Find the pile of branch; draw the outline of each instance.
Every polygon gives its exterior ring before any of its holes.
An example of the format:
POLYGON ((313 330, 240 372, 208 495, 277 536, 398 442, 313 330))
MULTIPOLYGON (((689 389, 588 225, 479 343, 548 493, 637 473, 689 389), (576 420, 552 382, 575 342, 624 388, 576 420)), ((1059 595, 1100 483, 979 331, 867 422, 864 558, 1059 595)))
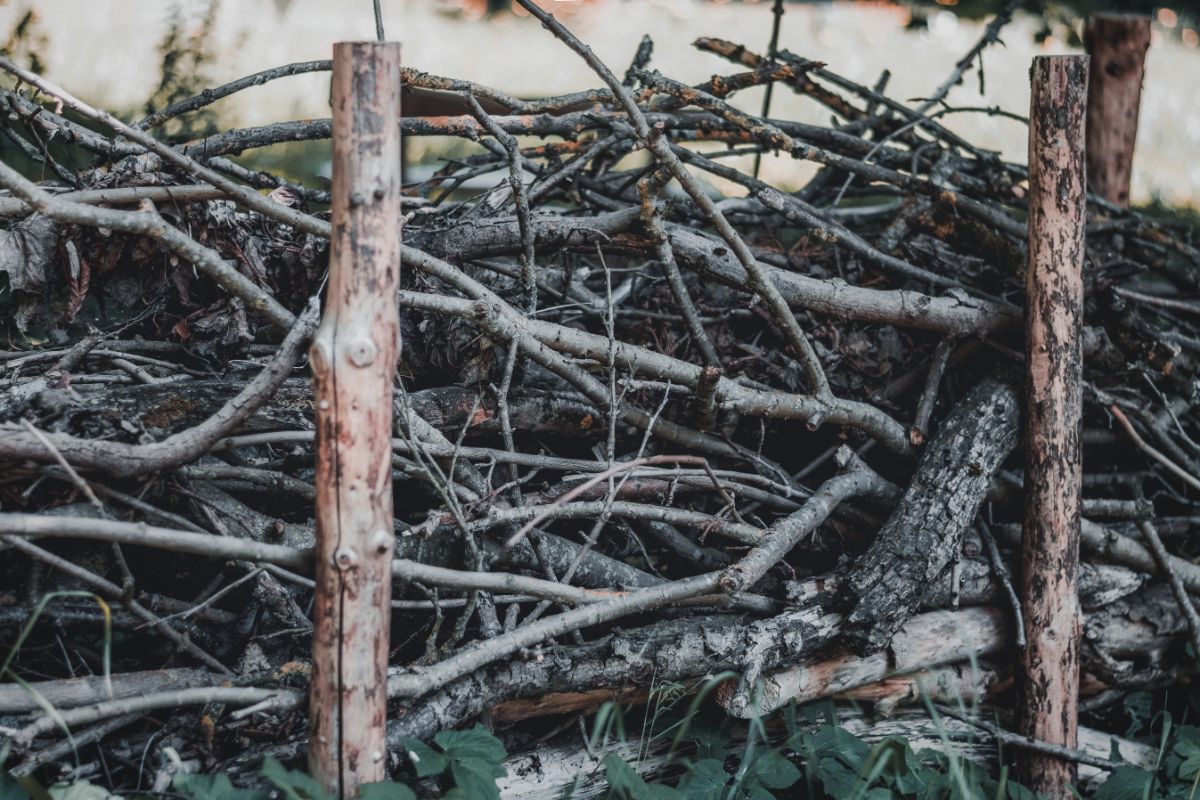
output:
MULTIPOLYGON (((406 190, 400 302, 402 338, 392 440, 396 517, 390 741, 426 736, 484 715, 500 727, 538 716, 584 714, 610 698, 637 703, 656 681, 689 685, 731 669, 718 702, 735 717, 846 693, 886 709, 922 695, 947 702, 1003 697, 1020 627, 1011 579, 1020 539, 1019 400, 1026 170, 946 129, 947 95, 999 33, 1000 20, 932 96, 915 108, 783 49, 770 58, 719 38, 696 42, 728 71, 694 87, 654 71, 648 37, 621 77, 541 8, 520 2, 598 75, 598 89, 526 101, 493 88, 405 69, 407 100, 459 113, 404 116, 403 135, 464 138, 476 148, 406 190), (827 126, 747 113, 738 94, 763 85, 800 94, 833 115, 827 126), (811 162, 816 171, 800 188, 784 189, 755 176, 762 154, 811 162)), ((156 127, 244 88, 330 64, 294 64, 237 80, 128 125, 6 59, 0 63, 16 83, 0 90, 5 136, 43 168, 41 184, 0 163, 1 273, 7 275, 10 349, 0 354, 0 649, 13 654, 0 684, 0 724, 25 774, 124 729, 122 771, 167 746, 201 766, 233 768, 302 746, 312 584, 313 396, 303 357, 316 322, 330 232, 325 192, 247 168, 230 157, 279 142, 329 138, 329 120, 285 122, 175 143, 155 137, 156 127)), ((1200 644, 1193 528, 1200 471, 1196 376, 1200 253, 1186 228, 1088 198, 1083 603, 1086 708, 1097 712, 1131 689, 1165 685, 1192 671, 1183 643, 1200 644)))

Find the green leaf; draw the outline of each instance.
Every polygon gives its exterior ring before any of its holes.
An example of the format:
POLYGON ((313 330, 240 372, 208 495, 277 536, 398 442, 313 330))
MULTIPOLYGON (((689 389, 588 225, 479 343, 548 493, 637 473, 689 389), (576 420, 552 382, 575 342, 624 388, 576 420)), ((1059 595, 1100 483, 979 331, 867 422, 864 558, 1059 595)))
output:
POLYGON ((0 768, 0 800, 29 800, 30 796, 29 794, 18 780, 9 774, 7 770, 0 768))
POLYGON ((801 779, 801 771, 778 749, 771 749, 759 752, 747 770, 747 778, 752 777, 764 786, 771 789, 783 789, 791 786, 801 779))
POLYGON ((386 781, 365 784, 361 786, 360 800, 417 800, 413 790, 406 785, 395 782, 386 781))
POLYGON ((1176 733, 1177 739, 1173 749, 1175 755, 1179 757, 1182 761, 1178 768, 1178 777, 1187 781, 1193 780, 1200 771, 1200 730, 1192 726, 1181 726, 1176 733))
POLYGON ((690 737, 696 746, 695 756, 699 760, 703 760, 715 758, 721 760, 729 752, 730 746, 728 732, 722 727, 702 719, 694 722, 690 729, 690 737))
POLYGON ((504 776, 505 771, 495 764, 479 758, 464 758, 452 760, 450 769, 455 787, 463 789, 466 796, 474 800, 499 800, 499 790, 495 778, 504 776))
POLYGON ((673 788, 659 784, 648 784, 622 759, 615 754, 609 754, 602 762, 605 768, 611 795, 628 800, 683 800, 683 795, 673 788))
POLYGON ((857 772, 851 770, 847 767, 835 756, 821 758, 813 771, 815 777, 821 784, 827 794, 835 798, 848 798, 852 796, 857 780, 857 772))
POLYGON ((865 792, 862 796, 863 800, 893 800, 893 792, 885 787, 877 786, 865 792))
POLYGON ((687 770, 680 780, 677 787, 682 793, 685 800, 720 800, 724 797, 728 776, 720 759, 703 759, 686 765, 687 770))
POLYGON ((830 725, 824 725, 813 734, 801 733, 799 737, 790 737, 788 747, 798 752, 811 754, 817 758, 836 757, 857 773, 861 768, 870 754, 870 746, 841 727, 830 725))
POLYGON ((274 785, 282 791, 287 800, 332 800, 332 798, 316 780, 302 771, 289 771, 277 760, 271 756, 267 756, 263 763, 262 774, 274 785))
POLYGON ((649 800, 681 800, 682 796, 679 791, 674 788, 661 784, 647 784, 645 793, 637 798, 639 800, 643 797, 649 800))
POLYGON ((1143 800, 1154 778, 1153 773, 1133 767, 1118 767, 1099 788, 1094 795, 1095 800, 1143 800))
POLYGON ((755 784, 744 786, 742 790, 743 794, 738 796, 747 800, 776 800, 775 796, 765 788, 759 784, 755 784))
POLYGON ((416 738, 406 737, 402 741, 409 760, 419 778, 424 778, 439 775, 447 769, 449 763, 446 757, 434 750, 416 738))
POLYGON ((461 731, 446 730, 435 735, 434 741, 443 751, 447 758, 454 759, 476 758, 489 763, 499 765, 507 755, 504 745, 484 727, 477 724, 473 729, 461 731))
POLYGON ((615 754, 609 754, 602 762, 606 772, 606 776, 611 791, 623 797, 627 797, 631 800, 638 800, 637 792, 644 789, 647 785, 641 778, 625 761, 615 754))
POLYGON ((1124 698, 1123 703, 1124 711, 1130 722, 1125 734, 1126 738, 1132 738, 1149 729, 1149 723, 1153 715, 1152 708, 1152 695, 1148 692, 1142 691, 1131 693, 1124 698))
POLYGON ((1038 796, 1033 791, 1010 779, 1005 783, 1005 789, 1007 800, 1038 800, 1038 796))
POLYGON ((175 774, 172 783, 173 789, 191 800, 266 800, 268 793, 261 790, 235 788, 226 773, 207 774, 175 774))

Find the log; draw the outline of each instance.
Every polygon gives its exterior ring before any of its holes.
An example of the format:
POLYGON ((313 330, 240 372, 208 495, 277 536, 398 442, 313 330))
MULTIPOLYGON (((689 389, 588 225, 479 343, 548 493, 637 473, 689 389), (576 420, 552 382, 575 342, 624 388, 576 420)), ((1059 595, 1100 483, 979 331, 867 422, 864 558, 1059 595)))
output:
MULTIPOLYGON (((0 422, 19 421, 23 416, 54 415, 45 428, 50 432, 134 442, 138 433, 148 433, 158 440, 202 423, 244 387, 245 381, 232 376, 224 378, 199 378, 186 381, 107 387, 98 391, 46 389, 23 401, 0 406, 0 422)), ((601 416, 597 407, 571 390, 520 389, 514 389, 507 400, 511 426, 523 432, 585 437, 603 433, 604 427, 589 423, 601 416)), ((465 426, 470 437, 500 432, 494 397, 487 393, 459 386, 440 386, 408 392, 408 404, 411 410, 432 426, 455 437, 465 426)), ((234 435, 271 431, 313 430, 314 397, 309 379, 286 379, 266 402, 230 433, 234 435)))
POLYGON ((125 699, 143 695, 189 688, 216 686, 224 682, 225 677, 217 673, 187 668, 172 668, 137 672, 110 676, 107 680, 104 676, 89 676, 36 683, 31 689, 19 684, 0 684, 0 715, 14 715, 41 711, 47 703, 55 708, 66 709, 111 700, 125 699))
POLYGON ((1090 191, 1123 208, 1128 208, 1133 160, 1146 55, 1151 39, 1151 19, 1147 16, 1119 14, 1097 14, 1090 18, 1084 30, 1084 42, 1091 59, 1087 97, 1086 148, 1088 187, 1090 191))
MULTIPOLYGON (((501 796, 509 800, 555 800, 565 795, 568 787, 576 787, 569 796, 576 800, 603 796, 608 787, 600 760, 608 753, 614 753, 631 765, 644 780, 651 781, 677 776, 681 770, 678 757, 687 753, 676 751, 674 763, 666 760, 672 745, 672 736, 658 736, 648 745, 634 741, 614 743, 601 752, 591 753, 578 743, 543 745, 534 752, 515 754, 503 762, 508 775, 498 781, 501 796)), ((952 753, 985 767, 997 765, 1001 760, 995 744, 977 728, 953 718, 930 719, 923 709, 903 710, 888 717, 872 719, 857 709, 838 707, 836 723, 852 734, 874 744, 890 737, 899 737, 909 742, 914 751, 933 750, 952 753)), ((1155 764, 1156 748, 1091 729, 1082 729, 1080 740, 1081 749, 1094 758, 1109 759, 1115 746, 1122 759, 1134 766, 1149 768, 1155 764)), ((767 739, 772 746, 781 743, 788 735, 784 725, 767 723, 767 739)), ((1108 773, 1092 767, 1083 767, 1081 777, 1093 786, 1107 779, 1108 773)), ((740 752, 745 746, 746 729, 742 727, 734 731, 728 746, 731 752, 740 752)), ((995 718, 992 709, 985 706, 978 710, 978 719, 989 720, 995 718)))
POLYGON ((400 266, 400 137, 399 133, 400 49, 397 43, 337 43, 334 48, 333 106, 334 110, 333 215, 329 286, 324 317, 310 352, 317 412, 315 597, 309 764, 312 775, 336 797, 357 797, 360 785, 386 779, 386 680, 389 645, 392 552, 394 548, 391 468, 392 390, 398 346, 397 292, 400 266))
MULTIPOLYGON (((1070 749, 1076 746, 1080 619, 1077 589, 1080 532, 1082 372, 1081 331, 1082 327, 1085 195, 1084 162, 1084 121, 1088 60, 1086 56, 1035 57, 1031 73, 1032 89, 1029 141, 1029 194, 1026 341, 1025 505, 1021 596, 1028 647, 1020 654, 1018 730, 1028 736, 1070 749)), ((1029 789, 1052 798, 1070 798, 1075 772, 1073 764, 1032 751, 1023 753, 1019 762, 1020 779, 1029 789)))
POLYGON ((960 552, 965 529, 972 523, 997 469, 1017 443, 1018 408, 1015 390, 1004 382, 990 378, 981 382, 958 404, 924 452, 911 482, 870 548, 855 564, 840 587, 841 601, 848 610, 842 633, 845 646, 857 655, 881 650, 914 612, 928 587, 960 552))
POLYGON ((1005 612, 987 606, 956 611, 935 611, 913 617, 893 636, 887 649, 864 656, 837 656, 830 658, 806 660, 794 667, 779 671, 762 679, 759 693, 748 703, 734 690, 734 681, 723 684, 717 692, 718 702, 732 715, 743 718, 757 717, 772 712, 794 699, 798 705, 878 682, 889 677, 996 654, 1011 638, 1005 612))
MULTIPOLYGON (((774 671, 793 667, 828 673, 848 666, 850 655, 828 648, 837 642, 842 618, 830 610, 836 588, 820 578, 788 586, 790 596, 807 599, 806 605, 754 623, 729 613, 676 619, 621 631, 586 645, 548 648, 537 657, 494 664, 461 679, 405 708, 402 716, 389 722, 389 740, 397 747, 405 736, 424 738, 510 701, 549 698, 545 701, 505 705, 502 712, 508 720, 569 707, 582 707, 604 695, 635 698, 637 690, 665 681, 689 683, 726 670, 746 671, 748 664, 765 675, 768 687, 774 671)), ((1167 586, 1159 583, 1139 590, 1128 569, 1091 567, 1081 583, 1090 609, 1087 619, 1089 669, 1147 662, 1157 674, 1165 674, 1171 648, 1181 642, 1187 625, 1167 586)), ((907 654, 925 653, 902 659, 909 672, 962 659, 962 643, 939 634, 928 640, 916 639, 904 642, 907 654)), ((984 566, 969 569, 963 588, 963 602, 991 603, 1001 592, 990 582, 984 566)), ((993 609, 964 611, 962 619, 989 619, 975 630, 992 629, 995 638, 975 642, 981 652, 994 652, 1011 638, 994 622, 1008 613, 993 609)), ((806 699, 817 699, 878 678, 878 663, 873 661, 876 671, 853 682, 800 687, 806 699)), ((929 597, 940 603, 949 594, 952 580, 948 570, 931 588, 929 597)), ((1125 676, 1113 676, 1119 684, 1141 678, 1131 667, 1125 676)), ((898 657, 887 650, 889 664, 898 657)))
MULTIPOLYGON (((974 672, 977 659, 1001 654, 1012 640, 1008 612, 989 605, 955 611, 937 610, 915 616, 893 637, 888 649, 865 656, 819 652, 790 667, 764 675, 755 705, 749 704, 735 693, 733 681, 725 684, 717 691, 718 702, 732 715, 745 718, 769 713, 789 703, 803 704, 895 679, 920 687, 944 688, 948 676, 961 678, 960 686, 973 685, 975 692, 984 693, 990 683, 988 671, 974 672), (935 668, 958 664, 942 673, 935 668)), ((1103 602, 1099 607, 1090 606, 1085 619, 1086 636, 1097 657, 1092 666, 1109 668, 1123 661, 1141 661, 1145 667, 1164 674, 1172 667, 1158 655, 1167 641, 1176 641, 1187 630, 1184 616, 1171 606, 1173 598, 1167 586, 1160 583, 1137 591, 1138 583, 1129 578, 1145 578, 1119 568, 1090 566, 1081 582, 1081 602, 1103 602)), ((966 579, 964 597, 989 602, 997 588, 985 578, 966 579)), ((970 692, 964 691, 950 703, 969 698, 970 692)), ((1134 671, 1130 668, 1123 673, 1130 677, 1134 671)))

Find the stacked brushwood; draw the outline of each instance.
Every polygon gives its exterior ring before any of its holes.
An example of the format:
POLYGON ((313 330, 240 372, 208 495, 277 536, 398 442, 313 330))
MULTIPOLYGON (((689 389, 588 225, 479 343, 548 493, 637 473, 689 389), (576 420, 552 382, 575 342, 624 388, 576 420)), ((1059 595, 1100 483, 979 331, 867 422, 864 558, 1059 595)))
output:
MULTIPOLYGON (((1022 324, 1026 170, 944 128, 947 92, 973 65, 969 57, 929 100, 915 107, 784 50, 771 59, 719 38, 697 41, 727 72, 694 86, 653 70, 648 38, 621 78, 549 17, 546 27, 594 68, 600 88, 536 101, 406 68, 406 97, 457 111, 402 119, 403 135, 468 139, 473 149, 407 189, 393 448, 396 520, 389 741, 424 737, 487 715, 516 751, 550 726, 529 719, 585 713, 610 698, 637 704, 656 682, 690 686, 731 671, 713 696, 729 714, 745 718, 796 701, 850 696, 887 710, 921 696, 948 703, 1006 698, 1021 627, 1011 579, 1020 546, 1022 324), (834 121, 816 126, 745 111, 738 94, 771 84, 827 108, 834 121), (793 190, 756 177, 760 153, 812 163, 812 177, 793 190)), ((8 344, 0 362, 0 649, 14 653, 0 682, 0 722, 18 772, 70 761, 73 748, 100 743, 115 783, 167 747, 193 767, 246 770, 266 753, 295 756, 304 749, 314 483, 312 388, 304 359, 325 277, 330 229, 326 192, 249 169, 230 157, 278 142, 329 138, 329 120, 285 122, 177 142, 154 136, 160 126, 242 88, 329 64, 295 64, 230 83, 128 126, 5 59, 4 134, 41 168, 39 184, 0 163, 0 270, 8 344)), ((1200 593, 1195 537, 1200 461, 1196 413, 1200 253, 1187 227, 1089 198, 1087 226, 1082 604, 1084 722, 1095 727, 1128 690, 1169 685, 1191 674, 1200 633, 1191 597, 1200 593)), ((545 787, 578 771, 569 749, 513 769, 545 787)), ((1065 754, 1099 770, 1109 763, 1109 741, 1099 733, 1081 740, 1100 752, 1065 754)), ((1127 759, 1153 759, 1154 751, 1125 741, 1127 759)), ((101 768, 85 746, 76 775, 101 768)))

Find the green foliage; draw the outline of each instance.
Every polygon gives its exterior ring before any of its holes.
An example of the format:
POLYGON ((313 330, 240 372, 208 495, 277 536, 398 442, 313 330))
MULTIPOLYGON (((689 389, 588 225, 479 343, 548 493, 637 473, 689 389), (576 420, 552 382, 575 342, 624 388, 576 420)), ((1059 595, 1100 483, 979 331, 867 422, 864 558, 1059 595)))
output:
MULTIPOLYGON (((173 789, 188 800, 267 800, 273 795, 265 788, 236 788, 224 772, 210 775, 178 774, 173 781, 173 789)), ((297 770, 289 770, 274 758, 267 756, 260 774, 287 800, 332 800, 331 796, 307 773, 297 770)), ((417 800, 414 792, 405 784, 393 782, 381 782, 363 785, 361 800, 417 800)))
POLYGON ((609 785, 605 797, 615 800, 679 800, 684 796, 677 789, 661 784, 649 784, 641 778, 633 768, 617 755, 611 754, 605 758, 603 763, 609 785))
POLYGON ((506 774, 501 764, 506 755, 503 745, 482 726, 476 725, 473 729, 462 731, 443 731, 434 736, 435 749, 415 739, 405 739, 404 744, 417 777, 440 777, 444 780, 449 779, 450 789, 444 796, 450 800, 498 800, 499 796, 496 779, 506 774))
POLYGON ((6 770, 0 769, 0 800, 30 800, 30 794, 22 783, 16 778, 10 775, 6 770))
MULTIPOLYGON (((909 742, 894 736, 870 745, 836 724, 831 705, 797 718, 795 709, 786 715, 786 737, 768 736, 762 721, 752 721, 748 740, 734 743, 726 719, 714 725, 692 718, 685 755, 668 764, 655 764, 654 773, 671 777, 649 780, 611 751, 601 762, 608 785, 603 800, 629 800, 642 797, 676 800, 771 800, 775 798, 805 798, 809 800, 1039 800, 1032 792, 1009 778, 1006 766, 994 778, 984 766, 935 750, 915 751, 909 742)), ((1169 714, 1159 713, 1143 730, 1154 730, 1162 743, 1157 767, 1151 771, 1133 766, 1119 767, 1094 795, 1099 800, 1200 800, 1200 727, 1172 726, 1169 714)), ((597 716, 606 720, 605 732, 593 736, 593 749, 603 753, 604 747, 597 747, 606 732, 618 729, 619 709, 611 709, 597 716)), ((673 729, 679 724, 655 709, 646 713, 673 729)), ((1134 716, 1149 710, 1139 701, 1133 701, 1134 716)), ((651 728, 642 735, 654 738, 659 734, 651 728)))
MULTIPOLYGON (((416 778, 442 778, 446 792, 441 796, 449 800, 499 800, 496 778, 506 774, 501 764, 506 755, 503 745, 484 728, 478 726, 467 731, 443 731, 434 737, 435 749, 413 738, 404 742, 416 778)), ((182 775, 175 776, 172 787, 187 800, 266 800, 273 795, 264 788, 237 789, 226 774, 202 775, 182 775)), ((288 769, 277 760, 267 756, 260 774, 286 800, 333 800, 307 772, 288 769)), ((389 781, 364 785, 360 800, 417 800, 413 789, 405 783, 389 781)), ((0 800, 26 800, 21 797, 4 797, 0 800)))
MULTIPOLYGON (((591 743, 606 782, 603 800, 773 800, 780 797, 813 800, 1038 800, 1031 792, 1009 779, 1005 767, 995 779, 981 766, 935 750, 914 751, 910 743, 894 736, 870 745, 836 724, 832 711, 798 719, 794 709, 785 719, 786 728, 770 735, 761 720, 751 721, 748 739, 735 741, 728 718, 713 723, 702 718, 695 705, 678 710, 679 698, 666 699, 656 708, 653 701, 639 740, 673 739, 667 762, 655 764, 655 779, 647 779, 640 763, 645 756, 640 746, 632 763, 604 743, 612 738, 626 738, 621 709, 613 704, 599 711, 591 743), (686 729, 682 742, 675 735, 686 729)), ((478 725, 468 730, 440 732, 430 745, 411 738, 404 742, 412 779, 437 781, 439 796, 448 800, 499 800, 496 778, 504 776, 505 746, 489 732, 478 725)), ((1200 727, 1172 725, 1170 714, 1159 713, 1150 728, 1162 741, 1155 769, 1120 766, 1092 796, 1097 800, 1197 800, 1200 794, 1200 727)), ((185 800, 332 800, 311 776, 268 757, 253 788, 237 788, 226 774, 178 774, 172 789, 185 800)), ((17 779, 0 769, 0 800, 107 800, 117 796, 87 781, 42 788, 34 780, 17 779)), ((408 783, 388 781, 364 786, 361 800, 416 800, 417 795, 408 783)))
MULTIPOLYGON (((277 759, 267 755, 262 768, 262 775, 283 793, 284 800, 332 800, 332 798, 316 780, 306 773, 298 770, 287 770, 277 759)), ((250 798, 239 798, 236 800, 250 800, 250 798)), ((213 800, 208 797, 202 800, 213 800)))
POLYGON ((1129 720, 1129 724, 1125 734, 1127 738, 1138 736, 1147 731, 1153 719, 1152 702, 1152 696, 1148 691, 1131 692, 1123 698, 1122 702, 1125 715, 1129 720))
MULTIPOLYGON (((159 111, 175 102, 195 96, 213 83, 208 73, 209 67, 218 60, 213 37, 219 6, 219 0, 208 0, 199 19, 191 19, 178 4, 173 5, 171 20, 166 33, 158 47, 160 59, 159 84, 144 106, 147 114, 159 111)), ((173 137, 191 138, 214 133, 216 129, 216 114, 209 108, 172 121, 165 127, 173 137)))
POLYGON ((266 800, 267 792, 259 789, 241 789, 234 787, 227 774, 223 773, 210 774, 212 775, 192 774, 178 774, 174 776, 172 784, 176 791, 190 800, 266 800))
POLYGON ((38 73, 45 72, 47 66, 38 55, 48 49, 49 43, 44 27, 36 10, 32 7, 27 7, 18 13, 17 20, 0 48, 0 53, 38 73))
POLYGON ((1143 800, 1149 796, 1154 773, 1134 767, 1121 767, 1113 772, 1108 779, 1098 790, 1095 795, 1096 800, 1143 800))

